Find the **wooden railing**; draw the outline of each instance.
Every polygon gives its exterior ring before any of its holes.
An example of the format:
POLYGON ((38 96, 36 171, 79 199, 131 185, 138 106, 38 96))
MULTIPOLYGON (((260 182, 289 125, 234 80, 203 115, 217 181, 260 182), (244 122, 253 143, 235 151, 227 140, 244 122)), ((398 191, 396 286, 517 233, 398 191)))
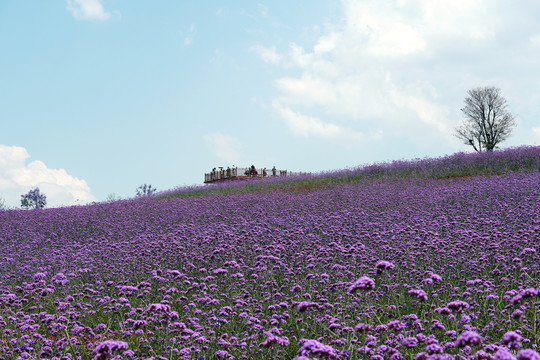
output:
POLYGON ((252 170, 252 168, 223 168, 215 170, 209 173, 205 173, 204 183, 209 183, 217 181, 241 178, 259 178, 279 176, 286 176, 307 174, 309 173, 291 172, 284 170, 279 170, 265 169, 263 168, 255 169, 255 174, 252 170))

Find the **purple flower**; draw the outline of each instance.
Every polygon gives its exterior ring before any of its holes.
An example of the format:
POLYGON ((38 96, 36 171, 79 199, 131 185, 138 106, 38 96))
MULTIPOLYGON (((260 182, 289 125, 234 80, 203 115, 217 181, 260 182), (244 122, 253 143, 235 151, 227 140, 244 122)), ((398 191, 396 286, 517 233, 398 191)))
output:
POLYGON ((63 273, 58 273, 52 277, 51 281, 56 284, 65 285, 66 285, 70 282, 69 281, 63 273))
POLYGON ((378 274, 382 273, 385 270, 392 269, 394 268, 394 264, 390 262, 386 261, 379 261, 376 265, 375 267, 378 274))
POLYGON ((519 293, 522 297, 523 298, 531 298, 540 295, 540 291, 536 289, 531 287, 523 290, 519 293))
POLYGON ((513 331, 506 332, 502 339, 501 342, 503 345, 507 345, 510 349, 516 349, 520 347, 521 345, 521 340, 523 339, 521 335, 513 331))
POLYGON ((370 290, 375 288, 375 280, 366 276, 362 276, 357 280, 349 287, 347 292, 348 294, 352 294, 358 290, 359 289, 366 290, 370 290))
POLYGON ((218 269, 213 270, 213 273, 217 275, 220 274, 227 274, 228 272, 228 270, 222 268, 218 268, 218 269))
POLYGON ((493 356, 492 355, 487 353, 483 350, 480 350, 476 352, 475 356, 475 360, 492 360, 493 358, 493 356))
POLYGON ((125 351, 121 354, 125 357, 133 357, 135 354, 135 352, 131 350, 127 350, 125 351))
POLYGON ((148 324, 146 320, 136 320, 134 321, 133 322, 133 329, 138 329, 146 327, 148 324))
POLYGON ((407 325, 399 320, 393 320, 389 322, 388 321, 387 327, 388 325, 388 328, 393 330, 399 332, 405 328, 406 326, 407 325))
POLYGON ((319 306, 319 304, 317 303, 304 301, 299 303, 298 302, 297 309, 299 312, 303 312, 308 309, 311 308, 318 308, 319 306))
POLYGON ((440 275, 430 272, 428 272, 429 277, 432 281, 436 282, 440 282, 442 281, 442 277, 440 275))
POLYGON ((34 274, 33 279, 34 282, 40 282, 42 280, 46 277, 46 274, 42 272, 37 272, 39 273, 34 274))
POLYGON ((457 301, 453 301, 447 304, 447 308, 451 309, 449 310, 460 312, 465 309, 469 308, 469 304, 467 302, 459 300, 455 300, 457 301))
POLYGON ((40 295, 43 296, 48 296, 46 295, 50 294, 54 293, 54 289, 52 288, 47 288, 49 287, 45 288, 40 291, 40 295))
POLYGON ((533 248, 525 248, 520 252, 519 256, 523 256, 529 254, 535 254, 536 252, 537 251, 533 248))
POLYGON ((444 331, 445 329, 444 325, 437 319, 433 319, 432 322, 432 326, 429 328, 432 330, 440 330, 444 331))
POLYGON ((113 356, 113 352, 119 350, 128 349, 128 345, 127 342, 112 340, 107 340, 97 345, 93 352, 97 355, 92 360, 101 360, 106 359, 113 356))
POLYGON ((426 301, 428 297, 424 290, 419 289, 412 289, 408 291, 408 294, 421 300, 422 301, 426 301))
POLYGON ((518 309, 517 309, 512 313, 511 317, 517 320, 521 320, 523 315, 523 311, 522 311, 518 309))
POLYGON ((275 344, 277 344, 281 346, 288 346, 290 342, 289 343, 289 339, 285 336, 281 337, 273 335, 269 335, 269 337, 263 343, 259 344, 259 346, 264 347, 269 347, 275 344))
POLYGON ((408 337, 404 339, 403 338, 402 344, 407 347, 412 348, 418 345, 418 339, 415 337, 408 337))
MULTIPOLYGON (((515 305, 519 304, 520 303, 522 299, 531 298, 540 295, 540 291, 534 288, 528 288, 523 290, 522 290, 516 295, 511 299, 511 303, 515 305)), ((511 291, 515 294, 516 294, 516 290, 511 291)))
POLYGON ((519 351, 517 355, 517 360, 540 360, 540 355, 535 351, 531 349, 526 349, 519 351))
POLYGON ((354 329, 357 332, 368 332, 373 330, 373 329, 370 325, 362 323, 360 323, 356 325, 354 329))
POLYGON ((468 345, 470 345, 477 346, 481 344, 483 340, 481 336, 477 333, 473 331, 464 331, 458 338, 456 341, 456 346, 463 348, 468 345))
POLYGON ((214 353, 218 358, 232 357, 233 356, 226 351, 224 350, 219 350, 214 353))
POLYGON ((503 348, 499 348, 499 350, 495 353, 494 360, 516 360, 516 358, 507 350, 503 348))
POLYGON ((42 350, 41 348, 40 356, 43 357, 49 357, 53 355, 53 351, 51 347, 49 346, 43 346, 42 350))
POLYGON ((302 344, 301 348, 298 350, 298 354, 303 356, 314 355, 322 357, 326 359, 335 359, 339 358, 339 351, 328 345, 325 345, 316 340, 308 339, 301 339, 298 344, 302 344))
POLYGON ((430 344, 429 344, 425 349, 427 353, 431 355, 435 354, 439 354, 443 352, 443 351, 442 347, 438 344, 434 343, 430 344))
POLYGON ((149 305, 147 311, 150 312, 154 311, 157 312, 162 312, 169 313, 171 310, 170 306, 165 304, 158 303, 154 303, 149 305))

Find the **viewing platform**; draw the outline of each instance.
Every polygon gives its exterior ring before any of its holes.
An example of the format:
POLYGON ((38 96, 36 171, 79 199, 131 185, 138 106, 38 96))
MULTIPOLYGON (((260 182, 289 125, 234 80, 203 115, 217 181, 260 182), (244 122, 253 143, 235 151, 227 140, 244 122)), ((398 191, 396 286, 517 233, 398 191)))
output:
POLYGON ((270 169, 262 168, 236 168, 238 167, 229 168, 221 167, 215 168, 209 173, 205 173, 204 183, 211 183, 228 180, 243 180, 260 179, 268 177, 278 177, 298 175, 306 175, 310 173, 292 172, 285 170, 278 170, 274 168, 270 169))

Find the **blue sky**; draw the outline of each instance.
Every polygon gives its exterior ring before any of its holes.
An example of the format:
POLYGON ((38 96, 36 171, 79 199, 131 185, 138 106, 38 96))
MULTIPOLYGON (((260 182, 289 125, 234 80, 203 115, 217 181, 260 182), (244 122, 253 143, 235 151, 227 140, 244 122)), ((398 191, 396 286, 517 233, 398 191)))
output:
POLYGON ((459 110, 468 89, 479 86, 498 86, 519 121, 512 137, 502 147, 540 143, 540 22, 540 3, 532 1, 469 0, 445 1, 422 0, 294 1, 197 1, 57 0, 51 1, 1 0, 0 11, 0 196, 10 206, 18 206, 20 195, 37 185, 48 197, 50 207, 105 200, 110 193, 120 197, 134 197, 136 187, 147 182, 161 190, 202 183, 204 173, 219 165, 270 167, 300 171, 334 170, 382 161, 439 156, 469 149, 451 134, 463 119, 459 110))

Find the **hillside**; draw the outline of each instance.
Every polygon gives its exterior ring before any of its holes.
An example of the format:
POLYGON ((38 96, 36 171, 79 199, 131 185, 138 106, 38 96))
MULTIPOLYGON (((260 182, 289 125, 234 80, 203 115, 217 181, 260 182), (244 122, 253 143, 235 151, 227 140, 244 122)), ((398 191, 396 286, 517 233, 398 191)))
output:
POLYGON ((360 166, 355 168, 324 172, 316 174, 287 177, 269 177, 261 181, 251 182, 236 182, 232 181, 202 186, 186 187, 174 189, 160 193, 157 198, 195 197, 210 194, 221 194, 242 193, 266 189, 293 188, 312 186, 317 186, 340 183, 353 183, 365 181, 412 178, 417 179, 440 179, 484 175, 501 175, 509 172, 524 171, 540 171, 540 146, 524 146, 523 147, 508 149, 500 151, 477 153, 459 153, 438 158, 431 158, 408 160, 399 160, 360 166))
POLYGON ((248 183, 173 190, 153 197, 56 209, 0 211, 0 359, 36 358, 137 359, 538 359, 540 294, 540 147, 526 147, 485 154, 458 154, 443 158, 401 161, 278 181, 271 179, 248 183))

